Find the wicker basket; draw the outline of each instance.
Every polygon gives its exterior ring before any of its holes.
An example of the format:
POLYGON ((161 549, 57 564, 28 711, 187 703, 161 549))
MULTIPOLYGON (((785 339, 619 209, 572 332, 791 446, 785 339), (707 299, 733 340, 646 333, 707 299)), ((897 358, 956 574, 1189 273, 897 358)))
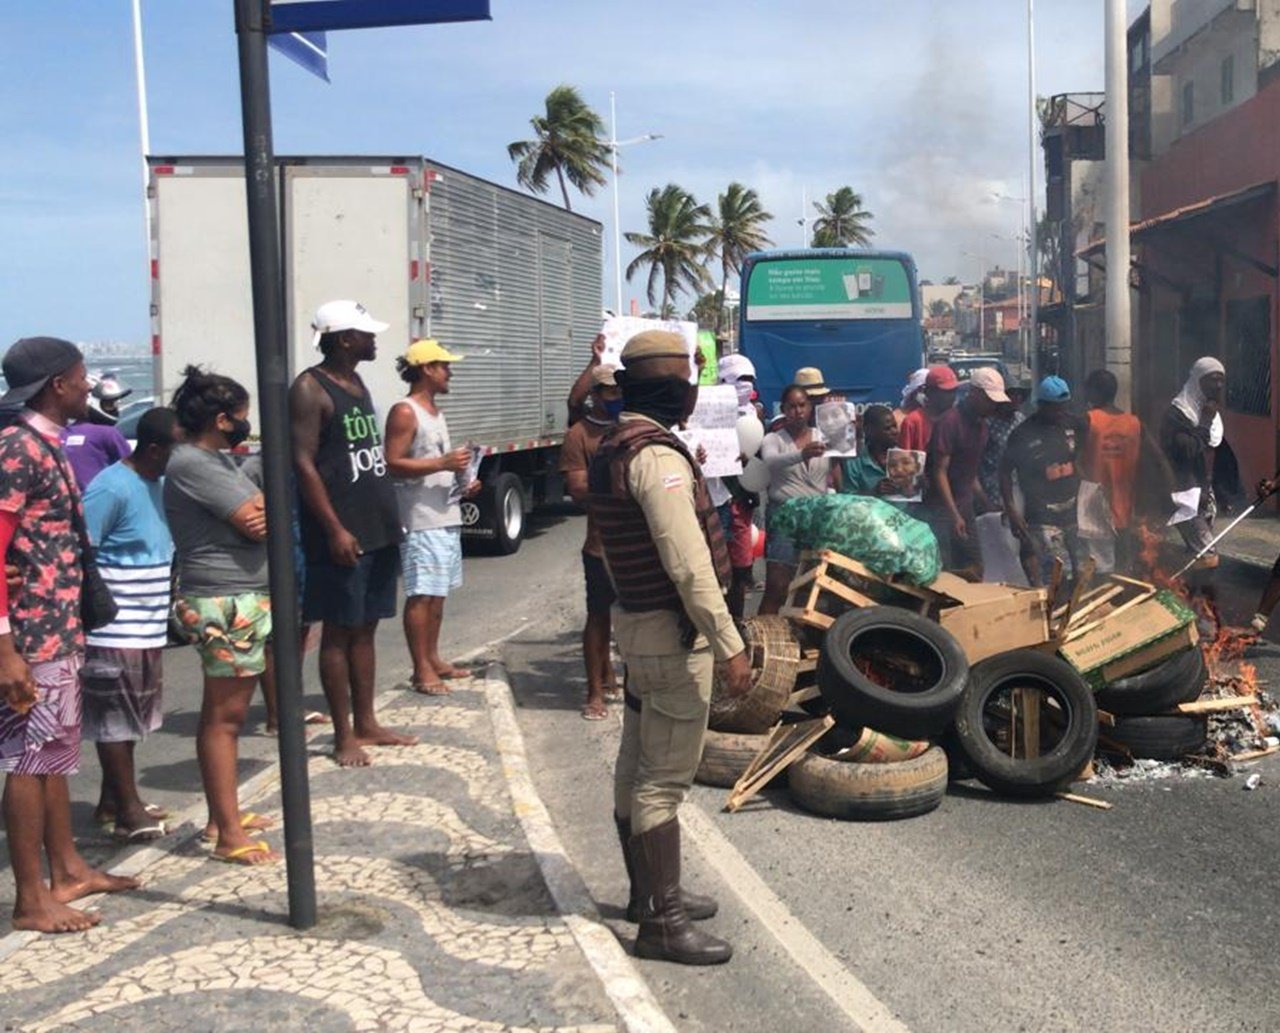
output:
POLYGON ((752 669, 752 687, 747 695, 736 698, 726 697, 721 691, 718 677, 713 683, 708 726, 714 731, 761 735, 773 727, 786 705, 795 686, 801 650, 793 625, 788 619, 777 616, 760 616, 743 621, 740 627, 752 669))

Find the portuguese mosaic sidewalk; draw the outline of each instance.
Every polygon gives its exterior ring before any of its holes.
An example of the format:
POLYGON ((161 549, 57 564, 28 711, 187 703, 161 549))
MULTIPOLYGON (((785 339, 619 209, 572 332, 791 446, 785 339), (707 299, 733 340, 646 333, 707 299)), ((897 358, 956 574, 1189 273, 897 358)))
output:
MULTIPOLYGON (((366 769, 339 770, 328 757, 329 734, 312 739, 310 768, 320 923, 303 934, 288 927, 284 866, 242 867, 211 862, 190 824, 131 857, 124 866, 145 880, 141 891, 96 900, 103 923, 86 934, 59 936, 12 935, 0 941, 0 1028, 7 1030, 224 1030, 393 1031, 613 1030, 621 1022, 597 974, 547 888, 504 777, 483 678, 460 683, 449 697, 428 698, 397 689, 382 696, 381 720, 414 731, 421 740, 414 748, 372 750, 374 764, 366 769)), ((278 782, 264 777, 246 807, 279 818, 278 782)))

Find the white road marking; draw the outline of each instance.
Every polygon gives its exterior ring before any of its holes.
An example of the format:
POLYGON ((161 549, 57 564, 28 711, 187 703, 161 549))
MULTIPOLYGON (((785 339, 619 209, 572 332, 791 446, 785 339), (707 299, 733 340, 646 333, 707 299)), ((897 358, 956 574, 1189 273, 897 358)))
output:
POLYGON ((624 1028, 632 1033, 677 1033, 675 1028, 613 933, 600 922, 596 906, 581 876, 567 856, 552 821, 532 782, 522 735, 514 712, 511 691, 505 668, 499 663, 492 663, 485 672, 485 691, 504 775, 525 834, 560 914, 617 1010, 624 1028))
POLYGON ((867 1033, 909 1033, 909 1029, 891 1010, 809 931, 757 873, 746 859, 721 832, 704 810, 692 802, 685 802, 680 811, 681 824, 719 876, 802 970, 858 1028, 867 1033))

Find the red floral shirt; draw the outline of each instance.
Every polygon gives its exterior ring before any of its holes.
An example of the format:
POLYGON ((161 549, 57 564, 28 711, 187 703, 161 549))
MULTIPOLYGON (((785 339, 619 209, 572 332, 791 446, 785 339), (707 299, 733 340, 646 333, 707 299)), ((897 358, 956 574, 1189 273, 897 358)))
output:
MULTIPOLYGON (((84 651, 80 613, 81 575, 79 542, 72 524, 72 510, 80 507, 79 495, 68 486, 65 461, 60 465, 35 437, 36 432, 24 422, 0 430, 0 511, 16 514, 19 520, 5 560, 17 566, 22 585, 10 590, 9 617, 16 650, 29 662, 42 662, 84 651)), ((46 438, 55 452, 61 455, 59 440, 46 438)))

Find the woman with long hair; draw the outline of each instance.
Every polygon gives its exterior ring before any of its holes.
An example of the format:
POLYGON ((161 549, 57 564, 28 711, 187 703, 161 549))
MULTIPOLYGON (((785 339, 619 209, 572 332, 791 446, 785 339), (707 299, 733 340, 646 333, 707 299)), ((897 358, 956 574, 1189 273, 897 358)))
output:
POLYGON ((164 492, 165 507, 175 546, 179 588, 174 612, 200 654, 205 681, 197 735, 197 752, 209 813, 214 859, 251 866, 280 860, 277 854, 251 835, 270 823, 254 814, 241 815, 237 797, 238 738, 257 679, 265 670, 265 650, 271 627, 266 548, 266 523, 263 494, 228 453, 249 436, 249 395, 244 387, 230 378, 189 366, 172 402, 187 442, 174 448, 167 470, 164 492))

